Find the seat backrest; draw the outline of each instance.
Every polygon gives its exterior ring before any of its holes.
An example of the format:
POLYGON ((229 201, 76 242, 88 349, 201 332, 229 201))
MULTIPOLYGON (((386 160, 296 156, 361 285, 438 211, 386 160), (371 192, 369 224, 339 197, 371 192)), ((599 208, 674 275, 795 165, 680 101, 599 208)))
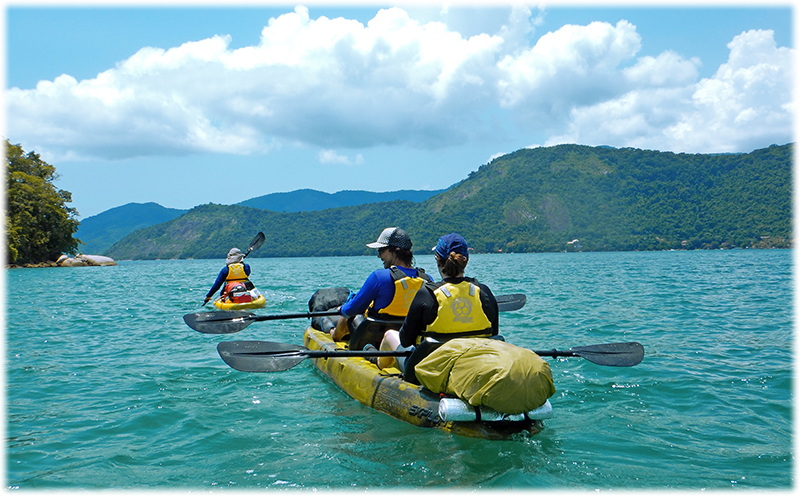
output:
POLYGON ((349 349, 354 350, 362 350, 367 344, 371 344, 378 349, 385 332, 390 329, 399 330, 403 323, 404 319, 393 319, 389 320, 377 319, 370 317, 366 317, 361 321, 351 333, 349 344, 349 349))

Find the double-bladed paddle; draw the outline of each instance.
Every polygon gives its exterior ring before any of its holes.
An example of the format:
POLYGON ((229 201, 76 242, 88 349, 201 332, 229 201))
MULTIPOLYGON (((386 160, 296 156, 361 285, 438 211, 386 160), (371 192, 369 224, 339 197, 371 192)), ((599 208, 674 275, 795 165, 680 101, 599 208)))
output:
MULTIPOLYGON (((199 332, 207 334, 227 334, 239 332, 254 322, 261 321, 332 316, 339 315, 339 311, 331 310, 319 312, 312 312, 270 315, 259 315, 241 310, 221 311, 186 314, 183 318, 186 324, 191 328, 199 332)), ((496 296, 499 311, 510 311, 517 310, 525 305, 526 299, 525 294, 510 294, 496 296)))
MULTIPOLYGON (((412 351, 384 351, 348 350, 336 351, 310 350, 306 347, 282 343, 263 341, 231 341, 218 343, 217 349, 224 362, 236 370, 247 372, 275 372, 288 370, 307 358, 405 356, 409 356, 412 351)), ((561 357, 577 356, 599 365, 623 367, 635 366, 642 361, 644 354, 644 347, 638 342, 627 342, 625 343, 613 343, 574 347, 567 350, 534 351, 538 356, 561 357)))

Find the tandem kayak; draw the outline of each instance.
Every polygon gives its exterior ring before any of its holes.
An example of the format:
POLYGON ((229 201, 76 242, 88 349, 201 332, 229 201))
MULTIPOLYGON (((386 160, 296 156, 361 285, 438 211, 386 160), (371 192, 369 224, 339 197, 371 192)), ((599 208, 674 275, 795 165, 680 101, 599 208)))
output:
MULTIPOLYGON (((311 358, 317 369, 350 396, 365 405, 415 426, 433 428, 468 437, 491 439, 508 439, 517 434, 537 434, 543 426, 542 419, 552 417, 552 408, 549 402, 532 412, 514 415, 503 414, 486 408, 475 408, 456 398, 448 398, 402 379, 400 370, 394 368, 380 369, 363 357, 333 357, 311 358)), ((340 351, 347 349, 344 342, 334 342, 329 334, 309 326, 304 333, 304 344, 309 350, 340 351)))
POLYGON ((257 288, 253 288, 242 294, 238 294, 231 299, 227 296, 218 298, 213 302, 216 308, 222 310, 242 310, 262 308, 266 306, 266 299, 257 288))

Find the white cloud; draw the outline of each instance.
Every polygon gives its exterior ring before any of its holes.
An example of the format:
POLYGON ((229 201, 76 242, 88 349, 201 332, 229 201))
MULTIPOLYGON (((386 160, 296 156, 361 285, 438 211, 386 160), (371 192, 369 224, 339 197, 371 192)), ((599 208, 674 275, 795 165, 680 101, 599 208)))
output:
POLYGON ((349 158, 331 150, 395 145, 434 149, 497 137, 513 126, 517 135, 548 135, 547 144, 566 142, 646 147, 664 150, 713 152, 750 149, 772 138, 778 143, 791 141, 791 49, 776 46, 771 31, 744 32, 729 44, 730 58, 713 77, 698 81, 698 59, 685 60, 674 52, 636 59, 642 38, 628 21, 565 26, 540 37, 532 47, 526 42, 539 22, 526 7, 513 10, 508 22, 495 34, 461 35, 442 22, 417 22, 399 7, 382 10, 365 25, 351 19, 310 18, 304 6, 269 21, 257 46, 230 49, 230 37, 219 36, 167 49, 147 47, 92 79, 78 81, 66 74, 31 89, 12 88, 6 92, 9 139, 53 158, 118 158, 210 152, 262 153, 285 142, 320 148, 319 161, 334 164, 360 163, 360 155, 349 158), (494 121, 502 108, 502 126, 494 121))
POLYGON ((352 158, 338 153, 334 150, 325 149, 320 151, 318 155, 319 161, 322 164, 356 165, 362 164, 364 160, 362 154, 357 154, 352 158))
POLYGON ((625 21, 619 21, 616 26, 596 21, 586 26, 566 25, 557 31, 543 35, 532 48, 519 54, 505 56, 498 64, 501 74, 498 81, 501 106, 512 108, 521 107, 535 114, 552 115, 556 118, 571 106, 589 103, 603 99, 619 91, 620 77, 618 66, 633 57, 640 47, 640 38, 633 25, 625 21))
POLYGON ((700 60, 696 58, 689 60, 684 59, 674 52, 666 51, 656 57, 645 56, 640 58, 634 66, 624 69, 622 73, 631 87, 637 88, 656 87, 671 87, 692 84, 697 80, 699 68, 701 64, 700 60))
POLYGON ((735 151, 744 143, 758 143, 766 139, 778 145, 787 142, 786 134, 792 127, 792 63, 793 53, 789 48, 776 46, 772 31, 749 31, 734 38, 727 46, 731 51, 727 63, 722 65, 713 77, 699 82, 692 96, 692 107, 677 125, 678 131, 668 130, 672 137, 688 140, 696 151, 710 146, 719 151, 735 151))
POLYGON ((673 54, 663 54, 657 59, 644 59, 624 73, 632 83, 631 90, 618 97, 572 110, 569 128, 565 133, 551 137, 547 144, 574 142, 596 145, 603 144, 693 153, 747 151, 772 144, 784 144, 792 140, 793 109, 792 104, 792 50, 785 47, 777 48, 771 30, 746 32, 736 36, 728 46, 731 55, 712 77, 695 82, 694 61, 684 61, 673 54))

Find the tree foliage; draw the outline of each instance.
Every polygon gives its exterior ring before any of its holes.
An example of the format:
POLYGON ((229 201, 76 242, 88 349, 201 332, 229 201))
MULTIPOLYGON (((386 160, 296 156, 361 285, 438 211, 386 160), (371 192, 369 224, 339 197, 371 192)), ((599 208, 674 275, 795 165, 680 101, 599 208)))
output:
POLYGON ((443 233, 460 232, 476 252, 630 251, 637 250, 792 247, 792 144, 741 154, 678 154, 628 148, 622 149, 568 145, 520 150, 487 163, 459 183, 419 204, 401 200, 310 212, 282 213, 240 206, 202 205, 171 221, 137 231, 120 240, 106 253, 117 259, 222 258, 229 248, 246 243, 257 231, 263 231, 268 241, 250 257, 366 255, 374 252, 366 247, 387 226, 400 226, 411 234, 415 251, 427 251, 443 233))
POLYGON ((62 253, 75 254, 79 241, 72 237, 79 225, 76 209, 66 206, 71 200, 71 193, 57 188, 52 183, 57 179, 56 168, 41 160, 40 156, 33 152, 25 153, 20 145, 11 145, 6 139, 6 190, 7 204, 6 209, 7 261, 22 264, 56 260, 62 253))

